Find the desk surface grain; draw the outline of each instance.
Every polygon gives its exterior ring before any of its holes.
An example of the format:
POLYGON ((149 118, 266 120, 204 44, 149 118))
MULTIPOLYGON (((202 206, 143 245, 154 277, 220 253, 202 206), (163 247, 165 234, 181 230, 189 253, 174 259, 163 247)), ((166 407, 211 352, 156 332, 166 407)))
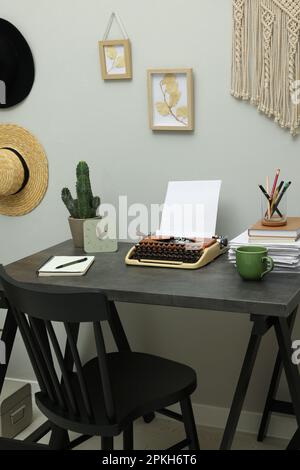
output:
POLYGON ((17 280, 37 285, 60 286, 67 286, 92 290, 102 290, 113 301, 181 307, 223 311, 287 317, 300 301, 300 274, 280 274, 272 273, 260 282, 246 282, 240 278, 234 266, 229 263, 225 254, 204 268, 193 271, 165 268, 142 267, 126 266, 124 260, 131 245, 127 243, 119 243, 119 249, 117 253, 96 254, 96 260, 86 275, 82 277, 37 277, 36 270, 53 255, 79 255, 83 254, 82 250, 74 248, 71 239, 11 264, 6 267, 8 273, 17 280))

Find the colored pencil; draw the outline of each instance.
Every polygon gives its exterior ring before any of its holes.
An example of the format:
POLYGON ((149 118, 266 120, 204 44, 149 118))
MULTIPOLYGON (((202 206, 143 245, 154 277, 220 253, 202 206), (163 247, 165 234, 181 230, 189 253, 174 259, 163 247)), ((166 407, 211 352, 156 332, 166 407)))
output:
POLYGON ((280 172, 280 169, 277 169, 276 174, 275 176, 273 185, 272 190, 270 196, 272 200, 274 196, 274 194, 276 189, 279 176, 280 172))

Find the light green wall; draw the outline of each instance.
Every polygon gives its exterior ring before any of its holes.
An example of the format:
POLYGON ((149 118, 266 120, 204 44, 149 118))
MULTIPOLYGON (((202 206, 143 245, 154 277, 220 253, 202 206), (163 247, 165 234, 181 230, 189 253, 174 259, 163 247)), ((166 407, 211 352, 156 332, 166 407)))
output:
MULTIPOLYGON (((69 237, 66 212, 58 195, 63 185, 74 185, 74 166, 79 159, 88 160, 92 171, 94 188, 105 202, 116 203, 118 195, 128 194, 129 202, 158 203, 163 202, 167 181, 190 179, 223 179, 218 226, 218 232, 230 236, 239 233, 259 217, 259 199, 257 185, 267 173, 281 167, 285 176, 293 181, 289 196, 289 215, 299 215, 299 197, 300 180, 299 143, 249 105, 235 100, 229 95, 231 60, 231 0, 225 0, 25 0, 0 0, 1 16, 15 23, 22 31, 32 47, 36 64, 36 80, 31 95, 20 106, 0 113, 0 121, 17 123, 30 129, 42 142, 47 152, 50 168, 49 189, 43 202, 32 214, 19 218, 0 217, 0 262, 7 263, 69 237), (153 133, 148 129, 147 114, 146 69, 153 67, 193 67, 195 78, 196 129, 193 135, 153 133), (134 79, 130 82, 103 82, 100 76, 97 41, 102 38, 111 10, 118 11, 126 26, 132 43, 134 79)), ((198 370, 199 389, 193 398, 195 402, 223 406, 229 406, 250 330, 250 323, 246 317, 230 314, 165 308, 121 305, 120 311, 134 348, 160 354, 189 363, 198 370)), ((268 336, 264 343, 246 409, 261 410, 273 361, 274 337, 268 336)), ((32 374, 19 338, 9 376, 31 378, 32 374)), ((281 398, 288 396, 284 383, 281 387, 281 398)))

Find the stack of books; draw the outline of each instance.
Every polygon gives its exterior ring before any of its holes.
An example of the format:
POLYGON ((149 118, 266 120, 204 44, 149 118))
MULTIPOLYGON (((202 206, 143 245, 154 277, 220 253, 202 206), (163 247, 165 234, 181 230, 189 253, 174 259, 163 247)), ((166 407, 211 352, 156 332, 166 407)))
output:
POLYGON ((259 222, 251 227, 234 239, 229 242, 229 261, 235 263, 236 254, 235 251, 239 246, 245 246, 250 245, 263 246, 267 248, 269 256, 273 258, 275 265, 275 271, 280 272, 300 272, 300 218, 292 217, 287 219, 287 225, 279 227, 266 227, 259 222))
POLYGON ((254 241, 275 242, 294 242, 298 240, 300 236, 300 218, 296 217, 291 217, 287 219, 287 224, 283 226, 275 227, 277 226, 267 226, 263 225, 261 221, 250 227, 248 231, 249 239, 254 241))

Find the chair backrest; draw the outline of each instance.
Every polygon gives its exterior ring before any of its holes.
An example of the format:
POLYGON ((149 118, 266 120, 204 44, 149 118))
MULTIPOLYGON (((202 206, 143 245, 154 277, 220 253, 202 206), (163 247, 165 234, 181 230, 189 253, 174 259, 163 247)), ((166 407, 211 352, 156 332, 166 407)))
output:
POLYGON ((0 264, 0 278, 2 282, 5 295, 12 310, 19 328, 42 392, 46 394, 48 399, 54 406, 59 407, 64 415, 69 415, 70 419, 83 419, 93 423, 94 419, 89 392, 84 375, 82 363, 77 345, 80 323, 91 323, 93 328, 106 414, 109 421, 114 422, 115 410, 106 359, 106 352, 101 323, 110 319, 110 305, 105 295, 100 292, 81 292, 76 289, 44 286, 30 286, 30 284, 20 283, 9 277, 0 264), (66 344, 65 354, 62 352, 60 344, 53 326, 52 322, 58 322, 64 325, 66 344), (73 366, 75 366, 80 397, 73 392, 71 377, 73 366), (59 367, 61 375, 55 366, 55 359, 59 367))

